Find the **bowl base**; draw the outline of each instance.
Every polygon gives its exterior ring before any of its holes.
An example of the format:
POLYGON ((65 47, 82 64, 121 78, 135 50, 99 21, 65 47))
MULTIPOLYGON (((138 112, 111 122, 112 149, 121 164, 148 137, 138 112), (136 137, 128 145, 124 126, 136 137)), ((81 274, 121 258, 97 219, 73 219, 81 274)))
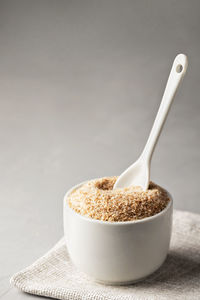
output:
POLYGON ((105 281, 101 280, 93 279, 95 282, 100 284, 114 286, 125 286, 134 284, 140 282, 149 277, 158 270, 159 270, 161 266, 162 266, 165 261, 167 256, 166 256, 162 263, 155 269, 150 273, 140 278, 133 280, 127 281, 123 281, 119 282, 121 281, 113 282, 105 281))

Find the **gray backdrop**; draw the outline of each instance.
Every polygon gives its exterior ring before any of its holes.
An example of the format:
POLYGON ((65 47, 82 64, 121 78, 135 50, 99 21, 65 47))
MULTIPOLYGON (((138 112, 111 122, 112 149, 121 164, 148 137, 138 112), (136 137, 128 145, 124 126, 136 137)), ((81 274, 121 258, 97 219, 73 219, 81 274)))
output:
POLYGON ((156 114, 174 57, 181 52, 188 54, 189 64, 188 72, 178 92, 153 158, 151 179, 169 189, 174 198, 175 208, 200 213, 200 192, 199 183, 200 153, 199 149, 200 109, 199 93, 200 81, 200 42, 199 38, 200 24, 200 1, 196 0, 156 0, 146 1, 142 0, 122 1, 110 0, 60 1, 0 0, 0 183, 0 231, 1 235, 0 260, 0 294, 5 299, 21 299, 29 297, 9 288, 8 278, 15 272, 31 263, 46 251, 63 235, 62 222, 62 198, 68 188, 84 180, 103 176, 119 174, 129 165, 137 159, 143 148, 156 114))

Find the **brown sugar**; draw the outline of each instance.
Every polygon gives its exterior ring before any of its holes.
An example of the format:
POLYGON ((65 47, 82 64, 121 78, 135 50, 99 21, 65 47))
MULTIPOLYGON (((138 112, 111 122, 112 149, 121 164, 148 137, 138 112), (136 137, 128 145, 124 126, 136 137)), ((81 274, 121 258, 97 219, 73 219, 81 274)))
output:
POLYGON ((139 186, 132 186, 125 188, 121 188, 113 190, 113 187, 118 177, 106 177, 89 181, 76 190, 71 193, 68 198, 69 206, 79 214, 98 220, 114 222, 125 221, 129 221, 141 219, 152 216, 162 211, 167 205, 170 200, 168 194, 164 189, 152 182, 151 181, 147 191, 143 191, 139 186))

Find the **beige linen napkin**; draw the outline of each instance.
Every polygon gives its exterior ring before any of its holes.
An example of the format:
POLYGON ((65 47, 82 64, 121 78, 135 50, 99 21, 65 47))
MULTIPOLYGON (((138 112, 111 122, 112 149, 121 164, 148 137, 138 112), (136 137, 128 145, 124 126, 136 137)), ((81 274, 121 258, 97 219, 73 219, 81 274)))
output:
POLYGON ((80 300, 84 299, 99 300, 107 299, 112 300, 153 299, 200 299, 200 215, 186 212, 174 211, 173 231, 169 255, 161 268, 153 274, 142 281, 130 286, 107 286, 99 284, 93 281, 74 267, 71 262, 65 244, 64 239, 62 239, 46 254, 24 270, 14 275, 11 279, 11 283, 22 291, 33 294, 60 299, 80 300))

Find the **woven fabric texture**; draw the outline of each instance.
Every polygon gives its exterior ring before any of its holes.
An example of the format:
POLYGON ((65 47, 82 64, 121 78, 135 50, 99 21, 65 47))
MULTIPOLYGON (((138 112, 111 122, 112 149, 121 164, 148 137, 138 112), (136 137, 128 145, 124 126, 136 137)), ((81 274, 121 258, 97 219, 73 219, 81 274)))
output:
POLYGON ((167 259, 161 268, 153 274, 142 281, 128 286, 108 286, 96 283, 75 268, 70 260, 65 243, 63 238, 47 253, 30 266, 14 275, 11 279, 11 284, 23 291, 29 293, 58 299, 73 300, 84 300, 88 299, 95 300, 131 300, 136 299, 141 300, 148 299, 200 299, 200 215, 187 212, 174 211, 173 224, 173 231, 170 249, 167 259))

